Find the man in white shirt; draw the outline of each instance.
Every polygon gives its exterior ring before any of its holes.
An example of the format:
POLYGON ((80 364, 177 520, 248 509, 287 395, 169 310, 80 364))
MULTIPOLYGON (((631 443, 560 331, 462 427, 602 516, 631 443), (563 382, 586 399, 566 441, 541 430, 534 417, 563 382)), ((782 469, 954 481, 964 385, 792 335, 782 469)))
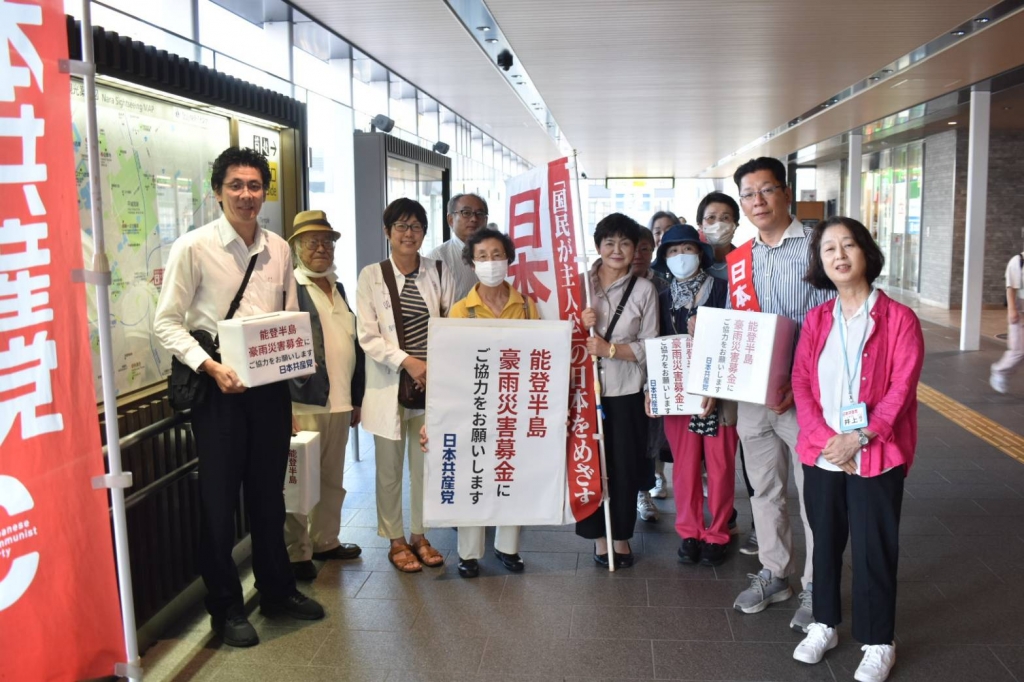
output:
POLYGON ((286 513, 282 494, 291 432, 291 401, 287 381, 246 389, 233 369, 208 354, 189 332, 199 330, 217 336, 217 322, 226 318, 233 296, 239 291, 251 260, 256 260, 236 313, 238 317, 288 310, 298 310, 290 249, 282 238, 258 227, 257 219, 272 175, 265 157, 251 150, 233 147, 224 151, 213 164, 210 182, 224 213, 219 219, 187 233, 174 242, 165 270, 154 322, 154 333, 162 346, 184 364, 209 378, 205 401, 190 411, 198 458, 202 525, 200 541, 200 570, 207 589, 206 605, 214 629, 227 645, 243 647, 259 644, 257 633, 245 616, 242 589, 231 553, 235 542, 235 511, 243 483, 252 544, 253 569, 261 599, 261 611, 268 616, 285 614, 297 619, 316 620, 325 617, 321 605, 297 591, 282 533, 286 513))
POLYGON ((365 384, 365 356, 356 340, 355 317, 348 303, 343 286, 337 279, 334 260, 335 244, 340 234, 332 228, 324 211, 312 210, 296 214, 289 242, 293 249, 299 309, 310 314, 316 372, 312 375, 291 380, 290 385, 297 430, 319 432, 320 458, 319 500, 308 516, 289 512, 285 526, 285 538, 294 575, 299 580, 314 580, 318 572, 313 561, 350 560, 361 555, 361 547, 351 543, 340 543, 341 510, 346 493, 343 483, 346 450, 350 428, 358 425, 365 384))
POLYGON ((1009 261, 1005 272, 1008 328, 1007 350, 999 361, 991 365, 990 385, 998 392, 1004 394, 1009 391, 1008 378, 1015 372, 1017 367, 1024 358, 1024 329, 1022 329, 1021 306, 1021 298, 1024 294, 1022 283, 1022 270, 1024 270, 1024 254, 1016 254, 1009 261))
POLYGON ((484 199, 474 194, 456 194, 448 202, 447 221, 452 231, 451 238, 435 249, 427 257, 443 261, 452 273, 455 281, 455 290, 452 301, 462 300, 478 281, 473 268, 466 265, 462 259, 462 253, 467 239, 473 232, 487 225, 488 207, 484 199))

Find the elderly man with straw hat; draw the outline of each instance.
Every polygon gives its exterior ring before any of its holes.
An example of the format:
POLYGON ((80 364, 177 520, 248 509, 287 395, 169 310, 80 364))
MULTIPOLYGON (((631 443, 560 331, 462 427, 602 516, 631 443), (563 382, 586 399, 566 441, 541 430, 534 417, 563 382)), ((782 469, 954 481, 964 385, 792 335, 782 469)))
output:
POLYGON ((341 235, 330 226, 325 211, 302 211, 295 216, 289 242, 293 250, 299 309, 310 314, 314 346, 315 374, 290 381, 295 429, 320 433, 320 500, 308 516, 288 513, 285 524, 285 538, 294 575, 298 580, 313 580, 318 573, 313 560, 350 560, 359 556, 362 549, 358 545, 339 542, 341 511, 346 492, 343 486, 343 476, 349 429, 358 425, 365 381, 363 352, 356 340, 355 317, 347 302, 342 284, 336 280, 334 258, 335 243, 341 235))

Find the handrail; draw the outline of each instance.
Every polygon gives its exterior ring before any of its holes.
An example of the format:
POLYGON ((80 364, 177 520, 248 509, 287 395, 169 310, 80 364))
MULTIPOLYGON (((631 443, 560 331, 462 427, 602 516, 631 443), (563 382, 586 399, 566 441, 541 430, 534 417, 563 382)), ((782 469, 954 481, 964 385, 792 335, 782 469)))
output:
POLYGON ((188 475, 194 470, 198 468, 198 458, 194 458, 185 464, 125 498, 125 508, 129 509, 163 489, 169 486, 188 475))
MULTIPOLYGON (((139 444, 146 439, 156 436, 172 428, 190 420, 190 413, 181 413, 177 412, 170 417, 165 418, 131 433, 119 439, 120 446, 122 450, 139 444)), ((102 449, 104 455, 106 455, 108 448, 105 444, 102 449)))
MULTIPOLYGON (((129 509, 196 470, 198 466, 198 458, 193 458, 181 466, 125 497, 125 508, 129 509)), ((156 437, 168 431, 189 421, 191 415, 187 412, 183 413, 177 412, 172 415, 124 436, 119 441, 122 451, 140 444, 145 440, 156 437)), ((107 446, 103 446, 103 453, 107 453, 107 446)))

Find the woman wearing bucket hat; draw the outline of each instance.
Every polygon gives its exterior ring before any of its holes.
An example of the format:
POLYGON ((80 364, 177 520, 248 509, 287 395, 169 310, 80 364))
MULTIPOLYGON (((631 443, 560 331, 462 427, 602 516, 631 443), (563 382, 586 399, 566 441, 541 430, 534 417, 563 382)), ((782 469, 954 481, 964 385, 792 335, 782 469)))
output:
POLYGON ((350 428, 358 425, 365 382, 364 355, 356 340, 356 320, 335 272, 335 244, 340 235, 329 223, 325 211, 312 210, 298 213, 293 222, 293 231, 288 240, 293 249, 299 309, 310 314, 316 372, 311 376, 290 380, 292 407, 296 429, 320 433, 320 488, 319 501, 308 516, 288 513, 285 523, 285 537, 293 572, 298 580, 313 580, 317 573, 313 559, 323 561, 356 559, 362 551, 357 545, 339 542, 342 506, 346 493, 343 483, 346 450, 350 428))
MULTIPOLYGON (((732 513, 734 499, 735 455, 738 438, 735 425, 735 410, 726 410, 724 401, 717 404, 714 398, 703 398, 703 414, 691 416, 665 416, 664 428, 673 456, 673 481, 677 514, 676 529, 682 540, 678 555, 683 563, 714 566, 722 563, 729 540, 728 522, 732 513), (711 512, 711 524, 705 525, 703 513, 704 499, 701 476, 702 461, 708 471, 708 505, 711 512)), ((661 336, 691 333, 699 306, 724 308, 727 300, 727 284, 706 272, 714 262, 714 251, 710 245, 701 241, 696 229, 689 225, 678 225, 669 229, 663 237, 653 268, 671 275, 670 286, 659 295, 661 336)))

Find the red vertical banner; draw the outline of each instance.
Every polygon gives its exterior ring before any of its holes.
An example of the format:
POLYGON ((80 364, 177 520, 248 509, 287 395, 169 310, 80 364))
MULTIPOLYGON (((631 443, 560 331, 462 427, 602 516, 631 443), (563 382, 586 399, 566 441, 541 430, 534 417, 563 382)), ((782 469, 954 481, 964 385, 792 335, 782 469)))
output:
POLYGON ((125 658, 106 490, 92 490, 91 478, 104 473, 94 395, 83 286, 71 283, 71 272, 83 264, 71 129, 69 76, 59 73, 58 60, 67 57, 67 33, 61 0, 0 1, 0 323, 0 639, 5 655, 0 663, 0 678, 15 680, 66 680, 112 675, 115 663, 125 658))
POLYGON ((507 181, 509 235, 516 248, 516 257, 508 272, 516 288, 536 300, 541 318, 569 320, 573 326, 571 357, 569 424, 567 443, 567 470, 568 496, 573 518, 580 520, 595 512, 601 501, 601 484, 599 454, 594 436, 598 430, 591 361, 586 351, 587 332, 582 327, 580 315, 584 307, 581 265, 578 258, 582 251, 575 222, 568 159, 563 158, 507 181))

